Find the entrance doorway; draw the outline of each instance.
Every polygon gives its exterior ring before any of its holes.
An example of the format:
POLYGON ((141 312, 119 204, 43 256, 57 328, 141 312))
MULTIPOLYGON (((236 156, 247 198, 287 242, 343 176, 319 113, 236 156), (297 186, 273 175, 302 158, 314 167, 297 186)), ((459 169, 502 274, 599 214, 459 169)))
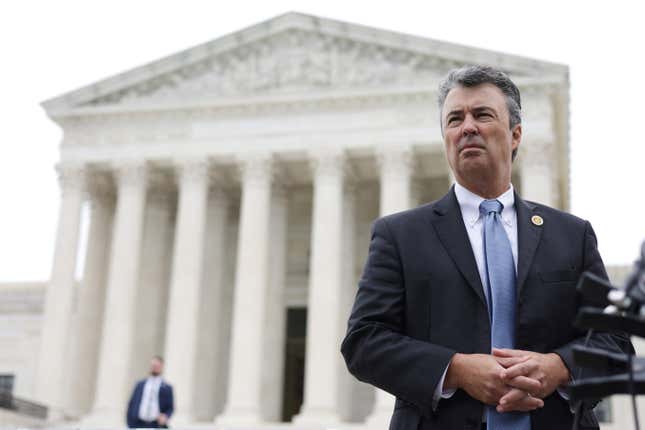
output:
POLYGON ((282 421, 289 422, 299 412, 303 402, 305 363, 306 327, 307 317, 307 312, 306 308, 287 308, 287 315, 285 353, 285 363, 282 411, 282 421))

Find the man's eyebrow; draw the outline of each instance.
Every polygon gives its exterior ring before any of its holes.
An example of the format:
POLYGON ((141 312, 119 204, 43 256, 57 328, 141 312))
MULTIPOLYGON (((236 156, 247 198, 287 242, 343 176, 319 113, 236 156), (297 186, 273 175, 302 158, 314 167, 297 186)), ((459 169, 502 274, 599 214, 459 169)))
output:
POLYGON ((495 109, 492 107, 487 105, 483 105, 481 106, 476 106, 471 110, 480 112, 486 110, 495 112, 495 109))
POLYGON ((446 114, 446 118, 447 117, 451 115, 463 114, 463 109, 459 108, 458 109, 454 109, 450 111, 446 114))

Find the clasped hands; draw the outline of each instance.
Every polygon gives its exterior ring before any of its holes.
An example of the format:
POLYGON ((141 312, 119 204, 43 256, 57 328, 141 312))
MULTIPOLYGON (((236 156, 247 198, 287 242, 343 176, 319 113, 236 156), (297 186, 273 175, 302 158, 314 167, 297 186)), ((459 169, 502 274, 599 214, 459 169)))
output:
POLYGON ((560 386, 566 384, 569 380, 569 372, 559 355, 553 353, 543 354, 530 351, 507 349, 493 349, 492 355, 484 354, 455 354, 448 369, 444 383, 444 388, 461 388, 471 396, 489 405, 496 405, 497 412, 528 411, 543 407, 544 403, 542 399, 548 396, 560 386))

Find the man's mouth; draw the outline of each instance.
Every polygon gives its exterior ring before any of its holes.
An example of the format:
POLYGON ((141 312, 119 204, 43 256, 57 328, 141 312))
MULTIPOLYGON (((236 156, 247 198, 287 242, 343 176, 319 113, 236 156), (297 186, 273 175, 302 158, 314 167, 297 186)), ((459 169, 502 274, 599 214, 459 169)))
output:
POLYGON ((458 150, 460 153, 465 150, 472 149, 485 149, 485 145, 482 139, 478 137, 474 138, 470 137, 472 138, 464 139, 458 143, 458 150))

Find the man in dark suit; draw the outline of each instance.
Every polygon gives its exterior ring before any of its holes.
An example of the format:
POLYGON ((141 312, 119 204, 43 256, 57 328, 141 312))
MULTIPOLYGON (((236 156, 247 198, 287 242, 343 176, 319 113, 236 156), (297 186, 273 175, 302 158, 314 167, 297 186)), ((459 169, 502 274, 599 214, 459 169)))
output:
MULTIPOLYGON (((576 291, 576 283, 583 270, 607 277, 590 223, 547 206, 522 200, 511 185, 511 167, 522 138, 520 91, 504 73, 489 67, 473 66, 452 71, 439 88, 441 124, 447 158, 457 183, 442 199, 417 208, 382 218, 374 222, 369 252, 341 350, 351 374, 397 397, 390 430, 487 428, 491 430, 570 429, 574 417, 563 386, 571 379, 594 375, 577 367, 572 358, 572 346, 586 342, 583 333, 571 324, 583 300, 576 291)), ((587 344, 615 351, 632 347, 623 335, 594 334, 587 344)), ((588 428, 599 427, 591 409, 585 408, 582 424, 588 428)))
POLYGON ((150 368, 150 375, 148 378, 138 381, 130 398, 128 405, 126 420, 129 428, 167 428, 169 419, 174 411, 174 402, 172 386, 165 382, 161 377, 163 370, 163 359, 159 356, 152 357, 150 368))

